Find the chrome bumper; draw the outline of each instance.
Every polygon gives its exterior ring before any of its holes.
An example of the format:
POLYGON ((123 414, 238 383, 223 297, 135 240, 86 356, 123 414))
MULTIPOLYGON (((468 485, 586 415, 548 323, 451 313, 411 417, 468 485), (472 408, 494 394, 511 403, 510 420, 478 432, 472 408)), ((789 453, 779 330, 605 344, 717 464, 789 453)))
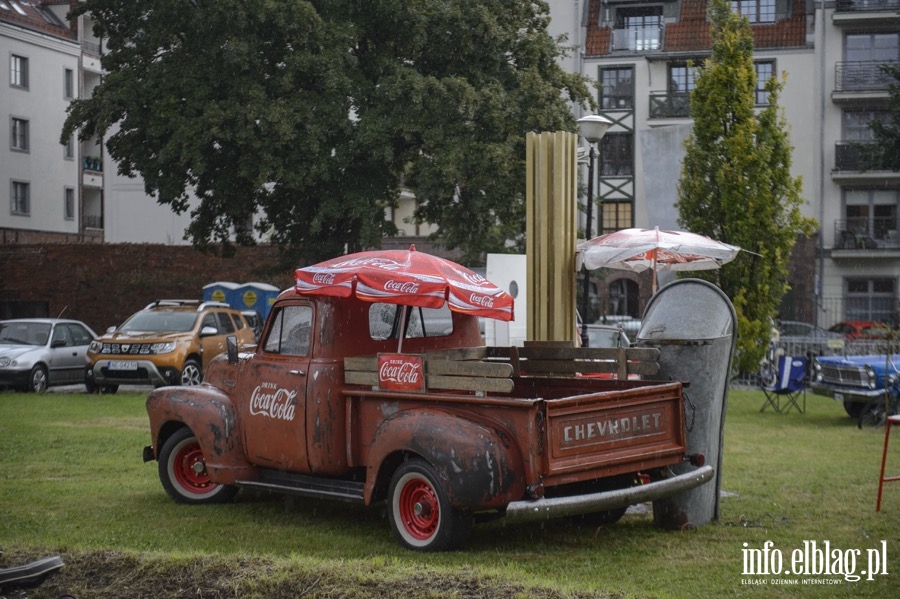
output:
POLYGON ((854 401, 865 402, 872 398, 884 395, 884 389, 866 389, 859 387, 847 387, 811 382, 810 389, 813 394, 831 398, 840 401, 854 401))
POLYGON ((513 521, 532 521, 609 510, 663 498, 697 487, 714 479, 715 469, 707 465, 688 473, 638 486, 591 494, 526 501, 511 502, 506 509, 506 519, 513 521))

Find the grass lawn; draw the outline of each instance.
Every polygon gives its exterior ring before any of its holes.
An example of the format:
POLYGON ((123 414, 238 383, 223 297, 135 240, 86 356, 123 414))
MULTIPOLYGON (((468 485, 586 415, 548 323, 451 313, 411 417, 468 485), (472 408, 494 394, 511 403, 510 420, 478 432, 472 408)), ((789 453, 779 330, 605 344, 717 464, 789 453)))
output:
MULTIPOLYGON (((881 513, 874 512, 884 429, 858 429, 836 402, 808 394, 806 414, 761 412, 762 392, 735 389, 730 393, 726 419, 720 520, 678 532, 657 530, 647 510, 631 510, 618 524, 598 529, 580 527, 568 521, 510 525, 501 520, 475 527, 466 549, 448 554, 422 554, 403 550, 392 538, 383 509, 242 491, 233 503, 216 506, 183 506, 170 501, 159 483, 155 463, 143 464, 140 451, 149 441, 143 393, 121 392, 115 395, 0 393, 0 544, 5 550, 0 565, 9 566, 47 554, 62 554, 67 567, 30 597, 54 597, 66 588, 80 599, 135 597, 559 597, 900 597, 900 483, 886 485, 881 513), (811 574, 749 575, 743 569, 748 550, 762 550, 769 541, 768 563, 790 571, 794 555, 827 547, 830 570, 862 576, 856 583, 841 575, 811 574), (871 581, 868 574, 870 554, 885 559, 871 581)), ((900 429, 890 459, 900 475, 900 429)))

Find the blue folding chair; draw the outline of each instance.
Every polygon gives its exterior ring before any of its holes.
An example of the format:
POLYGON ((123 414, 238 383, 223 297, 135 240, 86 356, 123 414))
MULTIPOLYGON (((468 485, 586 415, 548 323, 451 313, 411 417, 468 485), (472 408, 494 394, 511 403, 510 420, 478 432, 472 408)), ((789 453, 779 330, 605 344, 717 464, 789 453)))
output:
POLYGON ((764 411, 768 406, 778 413, 787 413, 792 407, 800 413, 805 413, 806 399, 806 389, 807 359, 799 357, 779 356, 775 370, 769 379, 762 382, 761 387, 767 399, 759 411, 764 411), (802 396, 802 408, 799 402, 802 396))

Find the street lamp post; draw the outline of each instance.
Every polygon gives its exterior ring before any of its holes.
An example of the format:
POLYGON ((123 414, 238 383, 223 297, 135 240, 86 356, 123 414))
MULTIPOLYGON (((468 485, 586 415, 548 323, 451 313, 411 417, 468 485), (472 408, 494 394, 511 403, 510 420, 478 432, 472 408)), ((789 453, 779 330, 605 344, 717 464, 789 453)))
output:
MULTIPOLYGON (((610 120, 598 115, 588 115, 577 120, 582 135, 589 143, 587 203, 585 239, 590 240, 592 235, 593 195, 595 154, 595 146, 602 138, 612 124, 610 120)), ((588 347, 588 341, 587 322, 588 318, 590 285, 588 271, 584 266, 581 316, 582 320, 581 339, 583 347, 588 347)))

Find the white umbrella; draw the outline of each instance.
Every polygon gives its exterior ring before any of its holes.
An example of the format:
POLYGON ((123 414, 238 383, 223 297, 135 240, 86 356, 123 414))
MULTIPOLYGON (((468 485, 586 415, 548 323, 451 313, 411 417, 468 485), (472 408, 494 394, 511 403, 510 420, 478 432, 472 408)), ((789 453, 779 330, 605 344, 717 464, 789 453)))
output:
POLYGON ((611 268, 640 272, 653 269, 653 291, 656 291, 656 274, 658 270, 686 271, 715 269, 732 260, 741 248, 690 232, 662 230, 657 227, 653 229, 631 228, 596 237, 579 244, 577 248, 586 269, 611 268))

